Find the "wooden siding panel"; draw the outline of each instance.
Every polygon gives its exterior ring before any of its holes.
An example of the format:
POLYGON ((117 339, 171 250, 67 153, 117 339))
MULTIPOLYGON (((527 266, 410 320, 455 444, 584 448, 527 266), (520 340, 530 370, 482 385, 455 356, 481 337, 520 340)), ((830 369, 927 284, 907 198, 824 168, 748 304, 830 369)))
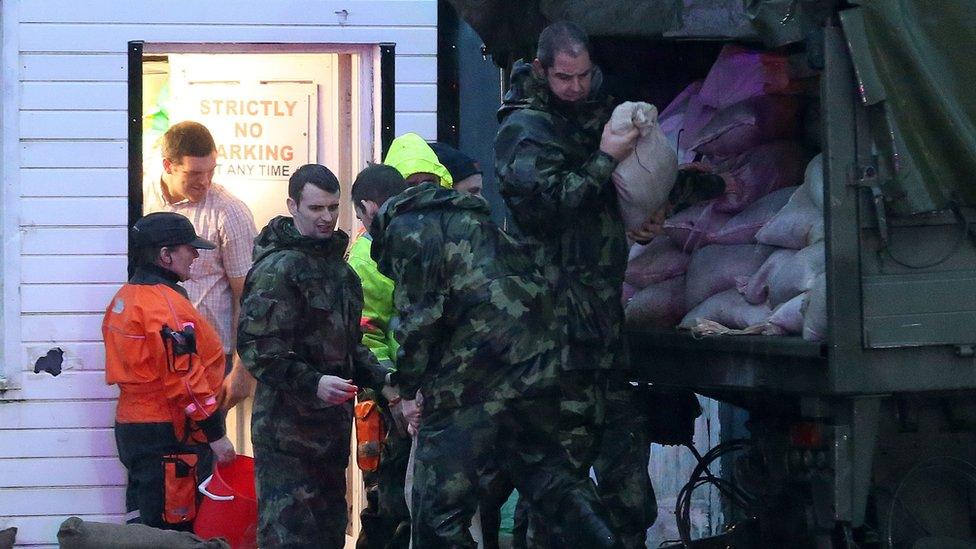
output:
POLYGON ((22 84, 21 103, 21 109, 30 110, 116 110, 125 108, 127 104, 128 90, 127 83, 123 82, 26 82, 22 84))
POLYGON ((90 0, 80 3, 75 0, 45 0, 41 2, 27 2, 21 9, 21 21, 33 23, 44 22, 75 23, 144 23, 149 15, 155 23, 175 24, 197 24, 203 21, 219 21, 226 24, 289 25, 305 25, 434 26, 437 22, 436 3, 432 0, 403 1, 399 0, 376 1, 354 0, 289 0, 286 9, 265 0, 236 0, 233 9, 216 2, 201 2, 197 0, 168 0, 165 10, 148 11, 144 3, 136 2, 121 3, 116 0, 90 0), (345 16, 338 12, 346 11, 345 16))
POLYGON ((21 324, 22 340, 26 343, 38 343, 72 341, 80 342, 87 341, 101 341, 101 324, 104 313, 104 309, 98 313, 80 314, 30 314, 22 315, 21 324))
MULTIPOLYGON (((383 42, 395 42, 397 53, 436 55, 436 27, 381 27, 305 25, 270 25, 130 24, 101 25, 95 33, 92 25, 80 24, 22 23, 21 28, 20 50, 24 52, 125 53, 128 41, 141 40, 148 42, 211 43, 305 43, 373 44, 383 42)), ((153 12, 147 11, 147 17, 153 12)))
MULTIPOLYGON (((436 56, 411 56, 401 55, 398 49, 395 61, 395 78, 397 83, 402 84, 423 84, 437 81, 437 61, 436 56)), ((398 106, 396 110, 405 110, 398 106)))
POLYGON ((33 371, 33 366, 39 358, 44 356, 53 348, 60 348, 63 352, 63 361, 62 365, 63 371, 104 371, 105 356, 104 345, 101 341, 94 342, 50 342, 26 344, 22 345, 22 362, 25 371, 33 371))
POLYGON ((36 487, 43 486, 113 486, 124 485, 126 481, 125 471, 118 459, 114 457, 101 457, 99 458, 37 458, 5 460, 0 468, 0 488, 36 487))
POLYGON ((124 496, 125 488, 121 486, 74 488, 34 488, 0 489, 0 516, 29 516, 94 514, 113 514, 124 510, 124 496))
POLYGON ((127 228, 123 226, 96 228, 91 227, 75 228, 28 227, 22 228, 22 253, 42 255, 47 254, 123 254, 127 253, 127 228))
POLYGON ((21 168, 124 168, 128 166, 127 141, 66 141, 62 142, 40 141, 21 142, 21 168))
POLYGON ((22 301, 21 308, 23 313, 84 313, 104 311, 107 305, 122 284, 120 282, 111 284, 48 284, 26 285, 21 286, 22 301))
POLYGON ((17 540, 18 546, 33 546, 32 549, 38 549, 36 545, 49 544, 57 542, 57 534, 60 524, 70 516, 78 516, 84 520, 113 523, 123 523, 124 504, 120 509, 119 514, 103 515, 87 515, 80 513, 69 513, 61 515, 36 517, 0 517, 0 530, 10 526, 18 527, 17 540))
POLYGON ((432 141, 437 139, 437 120, 436 113, 397 113, 395 117, 396 132, 398 136, 408 132, 413 132, 418 134, 426 140, 432 141))
POLYGON ((70 198, 25 198, 21 200, 21 225, 64 226, 118 226, 127 224, 128 214, 128 198, 77 198, 70 198))
POLYGON ((90 399, 70 401, 0 402, 0 424, 6 429, 96 428, 105 428, 114 426, 116 403, 115 398, 99 400, 90 399))
POLYGON ((395 89, 396 105, 396 110, 403 112, 416 112, 420 111, 429 112, 436 112, 437 108, 437 84, 429 83, 423 84, 397 84, 395 89))
POLYGON ((55 377, 47 373, 25 373, 22 378, 23 387, 22 392, 23 398, 30 400, 95 399, 107 399, 118 398, 118 389, 115 385, 106 385, 104 373, 97 371, 66 371, 55 377))
POLYGON ((127 69, 128 63, 126 55, 122 54, 103 55, 75 54, 68 55, 60 54, 21 54, 21 81, 96 82, 127 82, 127 69))
POLYGON ((54 429, 21 431, 7 430, 0 430, 0 458, 40 458, 57 457, 61 458, 80 457, 113 457, 117 455, 113 428, 92 429, 84 428, 82 429, 54 429))
POLYGON ((36 168, 20 170, 20 188, 22 197, 128 197, 128 170, 123 168, 85 168, 79 169, 36 168))
POLYGON ((104 139, 123 140, 128 139, 127 112, 122 110, 112 111, 29 111, 21 110, 20 115, 21 139, 104 139))
POLYGON ((123 284, 127 278, 127 257, 122 255, 100 256, 31 256, 22 258, 22 282, 30 284, 57 283, 106 283, 123 284))

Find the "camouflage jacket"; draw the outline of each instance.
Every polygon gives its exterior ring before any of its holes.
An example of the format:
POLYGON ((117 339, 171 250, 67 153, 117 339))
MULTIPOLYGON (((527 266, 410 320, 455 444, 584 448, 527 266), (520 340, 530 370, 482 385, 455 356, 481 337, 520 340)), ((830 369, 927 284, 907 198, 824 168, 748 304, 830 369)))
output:
POLYGON ((512 85, 499 112, 500 126, 495 142, 495 169, 501 183, 501 193, 511 211, 515 225, 527 243, 536 249, 536 257, 555 293, 557 310, 568 341, 562 363, 566 369, 615 368, 625 364, 625 349, 621 341, 623 317, 621 292, 628 251, 624 226, 620 216, 615 188, 610 179, 617 162, 599 149, 602 130, 611 112, 609 100, 589 99, 578 105, 563 104, 551 98, 547 83, 532 74, 530 65, 519 61, 513 69, 512 85))
POLYGON ((556 395, 558 338, 553 332, 552 306, 546 284, 528 257, 519 250, 519 244, 490 221, 488 204, 482 199, 427 183, 407 190, 384 203, 370 229, 374 238, 372 252, 380 271, 394 281, 394 303, 397 311, 396 336, 400 343, 395 378, 404 397, 421 389, 425 407, 438 408, 465 406, 481 402, 556 395))
POLYGON ((361 341, 360 322, 363 298, 359 279, 342 258, 350 238, 343 232, 337 230, 330 239, 315 239, 302 236, 295 227, 292 218, 279 216, 272 220, 257 237, 254 249, 254 264, 247 276, 241 305, 237 348, 243 363, 258 380, 253 410, 252 435, 254 443, 292 454, 347 454, 353 402, 331 407, 317 397, 318 380, 323 375, 335 375, 362 385, 380 385, 386 372, 361 341))

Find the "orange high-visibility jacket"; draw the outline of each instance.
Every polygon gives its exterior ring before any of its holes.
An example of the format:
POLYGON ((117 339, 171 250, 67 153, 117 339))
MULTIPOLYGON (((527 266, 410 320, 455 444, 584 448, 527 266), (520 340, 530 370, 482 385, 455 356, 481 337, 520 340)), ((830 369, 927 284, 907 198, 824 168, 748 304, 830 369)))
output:
POLYGON ((199 424, 209 442, 224 436, 223 422, 217 411, 217 393, 221 386, 225 365, 223 346, 216 331, 194 308, 188 299, 166 284, 129 284, 123 286, 108 305, 102 327, 106 356, 106 383, 119 385, 120 391, 116 420, 120 423, 141 423, 172 422, 178 438, 182 438, 187 416, 199 424), (188 325, 193 325, 196 336, 196 354, 180 356, 170 366, 161 331, 165 325, 174 330, 182 330, 188 325))

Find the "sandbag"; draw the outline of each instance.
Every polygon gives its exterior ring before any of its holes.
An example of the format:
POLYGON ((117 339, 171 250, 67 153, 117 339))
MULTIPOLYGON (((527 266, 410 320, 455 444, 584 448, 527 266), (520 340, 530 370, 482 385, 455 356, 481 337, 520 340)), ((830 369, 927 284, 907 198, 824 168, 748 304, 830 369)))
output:
POLYGON ((810 197, 810 193, 801 185, 783 208, 757 232, 756 239, 759 243, 794 249, 801 249, 822 238, 824 219, 823 214, 810 197))
POLYGON ((621 302, 624 307, 636 293, 639 290, 635 287, 625 282, 622 284, 621 302))
POLYGON ((804 320, 803 311, 803 306, 806 299, 806 293, 803 293, 779 305, 774 309, 763 330, 763 335, 796 335, 802 333, 804 320))
POLYGON ((697 94, 701 87, 703 81, 699 80, 690 84, 672 100, 664 110, 660 112, 658 118, 661 129, 670 143, 672 150, 678 151, 679 132, 684 128, 684 121, 690 100, 697 94))
POLYGON ((790 249, 777 249, 769 256, 756 272, 749 276, 741 276, 736 279, 736 284, 737 288, 744 296, 747 302, 754 304, 764 303, 767 299, 768 293, 768 280, 772 273, 776 271, 780 265, 790 260, 798 251, 790 249))
POLYGON ((10 549, 14 546, 16 539, 17 527, 11 527, 1 530, 0 531, 0 549, 10 549))
POLYGON ((682 329, 693 329, 703 320, 708 320, 733 329, 743 329, 753 326, 762 325, 771 315, 771 309, 766 304, 748 304, 737 290, 733 288, 719 293, 710 297, 690 311, 682 320, 678 327, 682 329))
POLYGON ((731 289, 736 289, 736 277, 746 277, 754 274, 774 250, 773 247, 757 245, 710 245, 693 252, 686 274, 686 306, 691 307, 696 306, 715 294, 731 289))
POLYGON ((806 296, 804 306, 803 339, 811 341, 824 341, 827 337, 827 318, 826 299, 827 295, 826 278, 826 274, 821 274, 817 278, 813 286, 806 296))
POLYGON ((824 208, 824 177, 823 154, 819 152, 807 165, 804 175, 804 182, 803 186, 813 203, 822 211, 824 208))
POLYGON ((662 226, 664 232, 678 248, 685 252, 689 252, 707 244, 709 235, 717 231, 731 219, 732 214, 715 211, 715 200, 696 203, 665 220, 662 226))
POLYGON ((783 55, 767 51, 762 51, 735 44, 729 44, 724 46, 708 74, 698 95, 706 105, 719 109, 723 109, 751 97, 767 94, 790 94, 802 92, 802 83, 791 81, 789 71, 788 58, 783 55))
POLYGON ((706 239, 709 243, 724 244, 750 244, 756 242, 755 235, 772 217, 776 215, 788 201, 797 187, 788 187, 773 192, 759 199, 744 210, 730 219, 722 228, 715 232, 707 235, 706 239))
POLYGON ((57 535, 60 548, 65 549, 230 549, 229 544, 221 538, 204 540, 191 533, 160 529, 140 524, 115 524, 85 521, 78 517, 70 517, 62 523, 57 535))
POLYGON ((627 305, 625 309, 625 315, 628 326, 642 328, 671 329, 679 322, 687 310, 685 306, 685 277, 679 276, 674 278, 651 285, 637 292, 627 305))
POLYGON ((637 230, 649 216, 661 208, 666 202, 677 175, 677 156, 658 124, 658 114, 655 106, 641 102, 625 102, 615 107, 609 122, 612 131, 621 135, 635 127, 640 131, 634 151, 617 165, 611 176, 617 191, 620 211, 626 230, 637 230))
POLYGON ((759 95, 748 99, 717 112, 702 129, 691 147, 696 152, 710 156, 728 156, 743 153, 761 144, 776 140, 793 139, 798 138, 800 119, 803 113, 804 100, 800 97, 788 95, 759 95))
POLYGON ((820 241, 800 250, 789 259, 783 262, 770 274, 768 282, 768 300, 772 307, 791 299, 797 295, 811 289, 818 276, 825 272, 825 247, 824 242, 820 241))
POLYGON ((713 158, 709 160, 718 172, 726 175, 726 194, 716 202, 716 211, 736 213, 740 212, 760 198, 775 190, 800 184, 803 180, 803 175, 811 156, 809 151, 797 142, 789 141, 772 141, 758 146, 738 156, 719 159, 713 158))
POLYGON ((667 235, 658 235, 649 243, 645 245, 635 244, 631 249, 625 274, 625 282, 640 290, 652 284, 676 277, 685 273, 690 257, 674 244, 667 235))

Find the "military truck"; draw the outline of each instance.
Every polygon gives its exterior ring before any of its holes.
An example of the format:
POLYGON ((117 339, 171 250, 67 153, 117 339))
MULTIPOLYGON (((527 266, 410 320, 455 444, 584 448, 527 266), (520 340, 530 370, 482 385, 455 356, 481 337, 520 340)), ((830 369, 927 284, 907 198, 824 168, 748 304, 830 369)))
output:
POLYGON ((519 2, 451 0, 485 42, 485 50, 503 68, 519 56, 531 56, 535 37, 547 21, 574 19, 589 32, 608 83, 625 90, 623 99, 647 99, 666 104, 687 82, 700 77, 723 43, 735 41, 799 55, 819 78, 820 119, 815 124, 824 158, 828 336, 824 343, 783 336, 695 336, 674 330, 631 329, 632 354, 645 380, 660 386, 685 388, 748 410, 748 438, 737 442, 738 455, 723 474, 749 505, 729 506, 726 518, 730 530, 710 539, 682 540, 693 547, 976 547, 976 239, 976 182, 976 92, 966 85, 976 66, 969 54, 976 49, 976 6, 969 1, 689 0, 620 1, 546 0, 519 2))

